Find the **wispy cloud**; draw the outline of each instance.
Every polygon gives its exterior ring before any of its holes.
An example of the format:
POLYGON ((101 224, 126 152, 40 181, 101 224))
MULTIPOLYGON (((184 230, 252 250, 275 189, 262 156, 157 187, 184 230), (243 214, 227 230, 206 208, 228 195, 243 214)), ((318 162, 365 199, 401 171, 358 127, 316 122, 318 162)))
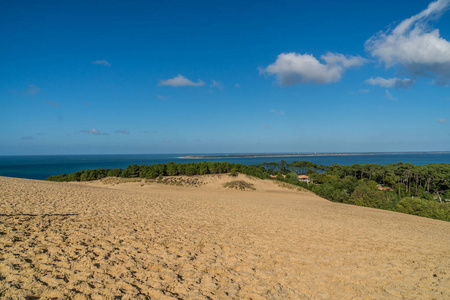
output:
POLYGON ((125 130, 118 130, 114 132, 117 134, 124 134, 129 135, 130 131, 129 133, 129 130, 123 129, 125 130))
POLYGON ((441 119, 438 119, 438 123, 443 123, 441 124, 446 123, 447 123, 447 119, 443 118, 439 118, 441 119))
POLYGON ((106 66, 110 67, 111 65, 108 61, 104 60, 96 60, 92 62, 93 64, 106 66))
POLYGON ((386 79, 381 77, 377 77, 375 78, 370 78, 365 81, 366 83, 371 85, 378 86, 386 88, 408 88, 415 83, 413 80, 408 78, 403 79, 397 78, 392 78, 386 79))
POLYGON ((158 85, 161 86, 171 86, 175 87, 186 86, 191 86, 198 87, 204 85, 205 83, 201 80, 200 79, 196 82, 194 82, 188 79, 182 75, 181 74, 171 79, 164 80, 160 80, 160 81, 158 85))
POLYGON ((433 78, 437 84, 446 85, 450 83, 450 43, 440 36, 438 29, 431 29, 429 24, 431 20, 437 19, 449 8, 450 0, 439 0, 429 4, 427 8, 418 14, 404 20, 392 30, 382 31, 368 39, 365 44, 366 49, 374 57, 384 64, 389 68, 398 65, 413 76, 428 76, 433 78))
POLYGON ((62 106, 61 104, 57 102, 47 101, 47 105, 56 107, 60 107, 62 106))
POLYGON ((239 82, 238 84, 237 82, 235 85, 236 88, 239 88, 240 86, 239 82))
POLYGON ((81 133, 85 133, 95 135, 108 135, 110 134, 106 133, 107 132, 102 133, 95 128, 92 129, 86 129, 80 130, 81 133))
POLYGON ((27 92, 27 93, 31 95, 35 95, 39 93, 40 92, 40 88, 34 85, 29 85, 27 92))
POLYGON ((279 110, 271 109, 270 112, 277 115, 285 115, 285 112, 281 110, 277 111, 279 110))
POLYGON ((220 89, 218 90, 223 90, 223 86, 222 83, 215 80, 212 80, 212 84, 211 82, 210 87, 220 89))
POLYGON ((25 136, 20 139, 24 140, 32 140, 33 138, 33 136, 25 136))
POLYGON ((385 94, 387 99, 395 101, 396 100, 398 99, 393 96, 392 95, 388 90, 385 90, 385 94))
POLYGON ((312 55, 308 54, 300 54, 292 52, 290 53, 283 53, 278 56, 276 61, 264 69, 260 70, 261 73, 266 73, 277 76, 281 85, 285 86, 303 83, 313 83, 320 84, 336 82, 340 80, 344 72, 349 68, 363 65, 366 61, 365 59, 359 56, 346 56, 342 54, 332 53, 328 53, 320 57, 323 62, 321 62, 312 55))
POLYGON ((165 101, 169 98, 168 97, 160 95, 156 95, 157 98, 161 100, 165 101))

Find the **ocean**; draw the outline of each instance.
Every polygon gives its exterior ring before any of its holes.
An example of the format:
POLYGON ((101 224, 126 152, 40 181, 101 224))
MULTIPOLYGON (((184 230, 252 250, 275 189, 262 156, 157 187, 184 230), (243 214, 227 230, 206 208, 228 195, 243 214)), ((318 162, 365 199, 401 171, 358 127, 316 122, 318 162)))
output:
MULTIPOLYGON (((290 162, 304 160, 323 165, 342 164, 340 165, 363 164, 389 164, 401 162, 408 162, 417 165, 421 165, 435 163, 450 163, 450 152, 444 153, 393 153, 369 154, 333 155, 274 157, 267 156, 261 157, 228 157, 195 159, 179 158, 184 156, 193 154, 158 154, 126 155, 56 155, 34 156, 0 156, 0 176, 34 179, 42 180, 46 179, 49 175, 67 174, 81 170, 103 168, 125 168, 129 165, 136 164, 153 164, 173 162, 182 163, 208 161, 226 161, 234 163, 247 164, 260 164, 266 162, 280 162, 283 160, 290 162)), ((207 154, 194 154, 196 155, 209 155, 207 154)))

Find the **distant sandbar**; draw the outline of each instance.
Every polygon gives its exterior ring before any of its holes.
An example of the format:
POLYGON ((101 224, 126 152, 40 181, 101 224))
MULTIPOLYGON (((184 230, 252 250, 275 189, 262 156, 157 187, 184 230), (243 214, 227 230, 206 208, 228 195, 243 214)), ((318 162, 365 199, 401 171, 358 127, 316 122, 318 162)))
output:
POLYGON ((207 155, 194 155, 177 157, 180 159, 208 159, 231 158, 250 158, 273 157, 298 157, 321 156, 340 156, 363 155, 389 155, 412 154, 445 154, 450 152, 440 151, 433 151, 429 152, 362 152, 340 153, 284 153, 262 154, 229 154, 207 155))

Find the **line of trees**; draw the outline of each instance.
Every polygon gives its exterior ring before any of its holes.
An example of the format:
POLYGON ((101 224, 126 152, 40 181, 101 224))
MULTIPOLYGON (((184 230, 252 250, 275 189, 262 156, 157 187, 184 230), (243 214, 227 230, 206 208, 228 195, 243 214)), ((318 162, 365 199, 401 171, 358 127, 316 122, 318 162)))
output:
POLYGON ((155 179, 165 176, 214 174, 229 173, 240 173, 263 179, 273 178, 282 181, 301 186, 331 201, 390 210, 443 220, 450 221, 450 192, 450 164, 433 164, 417 166, 409 163, 401 163, 384 165, 372 164, 339 165, 335 164, 331 166, 318 165, 308 161, 297 161, 289 163, 283 160, 279 163, 266 163, 258 165, 247 165, 223 162, 176 163, 172 162, 166 164, 146 165, 131 165, 124 169, 100 169, 80 171, 74 173, 50 176, 47 180, 52 181, 87 181, 101 179, 108 176, 128 178, 140 178, 155 179), (297 180, 300 174, 308 175, 311 180, 311 184, 297 180))
POLYGON ((241 173, 263 179, 269 178, 269 172, 261 165, 247 165, 224 162, 211 162, 189 163, 180 163, 170 162, 166 164, 144 165, 131 165, 124 169, 117 168, 113 169, 97 169, 80 171, 70 174, 52 175, 45 180, 62 182, 69 181, 88 181, 101 179, 105 177, 140 178, 153 179, 164 176, 172 176, 185 175, 189 176, 194 175, 217 174, 226 173, 241 173))

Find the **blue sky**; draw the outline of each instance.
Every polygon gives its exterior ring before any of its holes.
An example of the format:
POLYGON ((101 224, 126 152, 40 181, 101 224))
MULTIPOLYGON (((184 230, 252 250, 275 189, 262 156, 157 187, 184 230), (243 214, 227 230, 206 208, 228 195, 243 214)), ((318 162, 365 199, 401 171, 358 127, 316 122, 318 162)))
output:
POLYGON ((339 152, 382 151, 449 151, 450 145, 450 1, 390 1, 53 1, 10 1, 3 3, 0 15, 0 155, 32 154, 186 153, 339 152))

